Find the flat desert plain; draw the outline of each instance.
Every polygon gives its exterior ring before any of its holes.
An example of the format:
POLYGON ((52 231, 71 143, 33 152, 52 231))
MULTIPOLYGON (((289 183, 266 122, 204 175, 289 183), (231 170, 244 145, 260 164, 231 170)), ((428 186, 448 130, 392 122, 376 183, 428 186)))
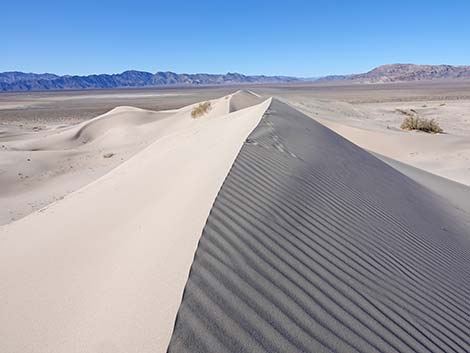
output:
POLYGON ((469 292, 470 288, 470 84, 463 81, 372 85, 317 84, 97 91, 0 94, 0 351, 13 353, 36 352, 150 353, 165 352, 470 352, 469 292), (408 113, 437 120, 444 132, 437 134, 400 130, 401 122, 408 113))

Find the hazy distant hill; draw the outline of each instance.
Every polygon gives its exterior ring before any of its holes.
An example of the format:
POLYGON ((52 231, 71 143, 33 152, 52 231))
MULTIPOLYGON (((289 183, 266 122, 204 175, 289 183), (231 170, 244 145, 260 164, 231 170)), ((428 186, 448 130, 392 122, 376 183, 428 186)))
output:
POLYGON ((464 79, 470 79, 470 66, 433 65, 396 64, 386 65, 380 66, 366 73, 340 76, 328 76, 320 79, 320 81, 332 81, 345 80, 370 83, 391 82, 416 81, 425 80, 464 79))
POLYGON ((19 81, 40 80, 50 80, 55 79, 60 77, 58 76, 53 74, 47 73, 42 74, 28 73, 14 71, 12 72, 6 72, 0 73, 0 83, 4 83, 9 84, 14 83, 19 81))
POLYGON ((278 76, 267 76, 261 75, 253 76, 249 76, 237 73, 217 74, 178 74, 171 72, 161 72, 153 73, 138 71, 126 71, 119 74, 103 74, 83 76, 59 76, 52 74, 40 74, 16 72, 8 72, 0 73, 0 91, 21 91, 44 90, 90 89, 118 88, 127 87, 145 87, 179 85, 198 85, 229 84, 252 83, 266 83, 289 82, 299 81, 300 79, 292 77, 278 76))

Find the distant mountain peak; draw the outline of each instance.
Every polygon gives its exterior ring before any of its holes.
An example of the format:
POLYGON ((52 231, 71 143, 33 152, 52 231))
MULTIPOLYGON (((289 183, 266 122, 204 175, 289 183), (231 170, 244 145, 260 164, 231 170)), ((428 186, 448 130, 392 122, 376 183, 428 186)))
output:
POLYGON ((365 73, 359 74, 345 75, 329 76, 319 79, 322 81, 351 81, 369 83, 398 82, 432 80, 470 79, 470 66, 434 65, 423 65, 400 63, 395 64, 388 64, 377 67, 365 73))

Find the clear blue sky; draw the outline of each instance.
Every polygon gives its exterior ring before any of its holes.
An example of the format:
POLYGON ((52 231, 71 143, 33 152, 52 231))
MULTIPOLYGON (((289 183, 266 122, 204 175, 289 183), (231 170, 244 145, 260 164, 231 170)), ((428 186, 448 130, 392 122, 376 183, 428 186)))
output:
POLYGON ((238 72, 249 74, 276 74, 312 77, 321 75, 362 72, 382 64, 400 62, 461 65, 470 63, 470 0, 380 1, 329 1, 325 0, 247 1, 242 0, 210 1, 139 1, 78 0, 74 1, 20 0, 0 0, 0 29, 0 71, 54 72, 60 74, 116 73, 129 69, 150 71, 201 72, 217 73, 238 72))

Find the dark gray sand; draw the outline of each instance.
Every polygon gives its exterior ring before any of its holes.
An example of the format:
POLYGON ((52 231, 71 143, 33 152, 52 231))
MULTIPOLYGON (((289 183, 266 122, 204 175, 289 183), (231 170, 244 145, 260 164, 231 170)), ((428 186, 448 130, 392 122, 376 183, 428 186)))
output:
POLYGON ((425 171, 423 170, 376 153, 371 153, 375 156, 402 173, 444 198, 463 212, 470 215, 470 188, 467 186, 439 176, 425 171))
POLYGON ((168 352, 387 352, 470 352, 470 235, 468 214, 460 212, 443 198, 299 112, 275 100, 261 122, 247 139, 221 189, 210 213, 199 244, 184 293, 168 352))

